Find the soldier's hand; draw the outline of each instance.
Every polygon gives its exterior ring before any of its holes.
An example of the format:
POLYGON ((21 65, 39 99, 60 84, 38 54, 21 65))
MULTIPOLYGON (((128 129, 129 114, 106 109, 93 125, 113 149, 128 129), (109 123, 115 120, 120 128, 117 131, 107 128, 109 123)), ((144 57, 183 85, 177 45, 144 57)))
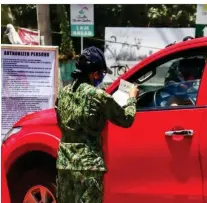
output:
POLYGON ((129 93, 129 96, 130 98, 135 97, 135 98, 139 96, 139 90, 137 86, 135 84, 131 89, 129 93))

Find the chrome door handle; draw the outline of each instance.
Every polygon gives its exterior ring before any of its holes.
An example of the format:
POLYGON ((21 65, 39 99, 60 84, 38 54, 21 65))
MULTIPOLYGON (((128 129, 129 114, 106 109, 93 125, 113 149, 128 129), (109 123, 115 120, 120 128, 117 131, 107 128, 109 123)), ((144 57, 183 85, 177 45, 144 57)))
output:
POLYGON ((178 135, 189 136, 193 136, 194 132, 193 130, 177 130, 173 131, 166 131, 165 134, 167 136, 174 136, 178 135))

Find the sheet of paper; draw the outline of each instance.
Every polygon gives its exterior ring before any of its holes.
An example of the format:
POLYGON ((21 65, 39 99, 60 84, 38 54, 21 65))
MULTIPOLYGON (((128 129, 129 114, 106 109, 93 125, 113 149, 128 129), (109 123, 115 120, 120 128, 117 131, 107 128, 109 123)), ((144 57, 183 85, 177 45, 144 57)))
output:
POLYGON ((132 87, 135 84, 133 84, 122 79, 120 80, 120 84, 118 89, 113 95, 114 100, 121 106, 123 106, 127 104, 127 101, 129 97, 129 92, 132 87))
POLYGON ((1 119, 2 123, 1 134, 1 138, 3 139, 5 135, 15 122, 17 122, 20 118, 28 113, 38 111, 49 108, 52 108, 54 104, 54 91, 55 85, 54 81, 55 67, 55 50, 33 51, 28 48, 23 51, 10 49, 1 49, 1 62, 2 74, 1 78, 2 82, 2 95, 1 99, 2 105, 2 114, 1 119))

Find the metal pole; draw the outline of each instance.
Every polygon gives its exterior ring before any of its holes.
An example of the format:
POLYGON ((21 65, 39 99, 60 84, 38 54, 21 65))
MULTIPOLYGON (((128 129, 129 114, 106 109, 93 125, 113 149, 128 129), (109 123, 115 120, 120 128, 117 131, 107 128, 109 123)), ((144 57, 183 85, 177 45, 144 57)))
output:
POLYGON ((83 37, 81 37, 81 54, 83 50, 83 37))

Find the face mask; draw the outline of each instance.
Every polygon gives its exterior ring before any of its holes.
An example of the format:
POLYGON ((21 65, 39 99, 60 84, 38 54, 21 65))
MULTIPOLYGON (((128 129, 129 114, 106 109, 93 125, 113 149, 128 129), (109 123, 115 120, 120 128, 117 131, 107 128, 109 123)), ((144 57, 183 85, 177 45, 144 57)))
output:
POLYGON ((103 81, 104 77, 104 73, 101 73, 100 77, 98 78, 100 79, 94 79, 94 86, 96 87, 103 81))

